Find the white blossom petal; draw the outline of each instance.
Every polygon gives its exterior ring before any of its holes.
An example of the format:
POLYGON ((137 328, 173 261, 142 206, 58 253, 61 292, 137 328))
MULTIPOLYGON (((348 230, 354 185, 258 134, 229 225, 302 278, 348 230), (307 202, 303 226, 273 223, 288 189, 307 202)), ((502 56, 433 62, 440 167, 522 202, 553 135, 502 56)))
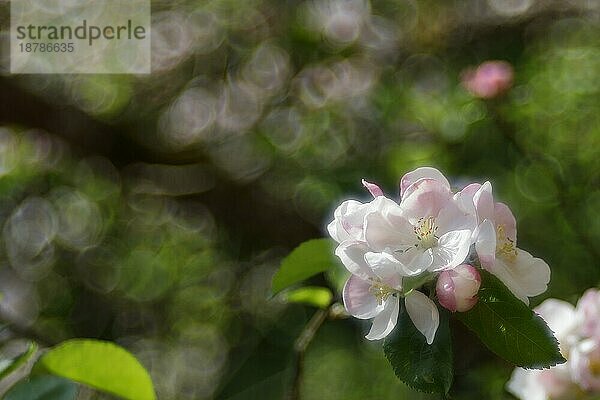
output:
POLYGON ((383 311, 384 307, 383 305, 378 304, 377 300, 370 291, 371 283, 360 278, 352 274, 345 285, 342 294, 344 305, 349 314, 360 319, 369 319, 374 317, 383 311))
POLYGON ((542 382, 539 378, 539 370, 527 370, 520 368, 515 368, 511 377, 506 386, 507 391, 514 395, 516 397, 522 400, 549 400, 542 382))
POLYGON ((473 201, 475 205, 477 216, 479 221, 482 221, 486 219, 490 219, 490 220, 494 218, 494 202, 492 192, 492 187, 490 182, 486 181, 478 190, 473 197, 473 201))
POLYGON ((436 219, 436 226, 438 227, 437 234, 442 235, 451 231, 467 229, 473 231, 477 226, 477 217, 475 212, 474 204, 470 210, 463 207, 454 196, 440 211, 436 219))
POLYGON ((364 242, 354 241, 349 240, 342 243, 335 249, 335 255, 339 257, 342 263, 349 272, 360 277, 365 280, 367 280, 375 276, 371 269, 365 260, 365 253, 370 250, 364 242))
POLYGON ((482 266, 486 268, 494 264, 496 249, 496 232, 493 223, 488 219, 486 219, 478 226, 473 235, 475 238, 475 248, 482 266))
POLYGON ((327 227, 328 232, 333 239, 339 243, 348 240, 357 240, 362 238, 362 229, 365 215, 368 211, 369 205, 353 200, 347 200, 337 207, 334 213, 334 219, 327 227))
POLYGON ((512 241, 516 245, 517 241, 516 220, 510 209, 506 204, 502 203, 495 203, 494 208, 494 221, 496 226, 502 226, 506 237, 512 241))
POLYGON ((416 240, 413 232, 413 228, 409 221, 399 215, 393 214, 393 215, 388 212, 387 216, 379 212, 371 212, 365 216, 365 228, 364 232, 366 241, 370 248, 376 252, 389 251, 393 251, 410 244, 416 240))
POLYGON ((450 189, 450 184, 446 177, 438 170, 434 168, 430 167, 421 167, 407 173, 401 178, 400 185, 400 194, 403 198, 407 190, 407 189, 415 183, 422 179, 430 179, 437 180, 449 189, 450 189))
POLYGON ((404 215, 413 223, 422 218, 426 218, 431 216, 436 217, 440 211, 452 198, 452 194, 448 186, 441 182, 433 179, 422 179, 411 186, 403 198, 400 204, 404 215))
POLYGON ((567 344, 569 335, 574 332, 580 322, 575 307, 568 302, 556 299, 547 299, 533 310, 543 318, 555 335, 562 347, 567 344))
POLYGON ((528 297, 532 297, 540 294, 546 291, 550 278, 550 268, 543 260, 534 257, 524 250, 517 249, 517 255, 515 260, 508 260, 502 257, 497 257, 494 266, 487 269, 499 278, 511 291, 514 295, 526 304, 530 304, 528 297))
POLYGON ((432 251, 433 261, 430 267, 430 271, 438 271, 453 268, 463 263, 469 253, 471 241, 471 230, 459 230, 448 232, 440 237, 436 246, 431 249, 432 251))
POLYGON ((387 336, 394 328, 397 322, 399 311, 399 299, 395 296, 391 296, 384 302, 384 309, 374 318, 372 327, 369 332, 365 337, 370 340, 378 340, 387 336))
POLYGON ((428 344, 432 344, 439 324, 439 312, 434 302, 421 292, 413 290, 405 298, 405 303, 408 314, 416 328, 424 335, 428 344))
POLYGON ((374 273, 382 279, 388 279, 396 277, 417 275, 423 271, 423 269, 419 270, 413 270, 406 266, 393 256, 388 253, 382 252, 377 253, 373 252, 367 252, 365 255, 365 260, 370 267, 372 268, 374 273))
POLYGON ((415 254, 408 263, 408 268, 418 274, 430 268, 434 260, 431 248, 424 251, 416 248, 412 248, 411 250, 405 253, 408 259, 410 254, 415 254))

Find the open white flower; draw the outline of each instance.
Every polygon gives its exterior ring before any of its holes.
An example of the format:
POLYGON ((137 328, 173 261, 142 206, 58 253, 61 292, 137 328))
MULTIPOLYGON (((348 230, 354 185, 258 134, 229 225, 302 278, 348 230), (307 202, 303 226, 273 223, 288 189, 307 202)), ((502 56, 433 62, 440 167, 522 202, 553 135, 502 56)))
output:
POLYGON ((343 202, 334 212, 334 220, 328 224, 327 229, 329 234, 336 242, 340 243, 347 240, 362 240, 364 237, 364 216, 370 212, 377 211, 396 204, 394 201, 384 197, 380 188, 376 185, 363 180, 363 184, 372 194, 374 199, 367 203, 362 203, 356 200, 348 200, 343 202))
POLYGON ((449 187, 438 180, 423 178, 412 184, 405 191, 405 196, 399 205, 389 204, 376 212, 367 212, 364 221, 364 239, 373 252, 389 254, 385 258, 389 263, 419 274, 427 270, 435 272, 456 267, 462 263, 469 253, 472 231, 475 225, 474 217, 463 212, 453 200, 449 187))
MULTIPOLYGON (((343 292, 344 305, 349 313, 359 319, 367 319, 374 318, 372 327, 366 338, 370 340, 382 339, 390 333, 396 325, 400 307, 400 299, 402 295, 402 278, 411 275, 410 271, 400 268, 394 264, 376 260, 377 254, 368 251, 368 247, 365 243, 357 241, 347 241, 339 245, 335 252, 352 275, 346 283, 343 292), (371 262, 367 263, 367 254, 371 255, 371 262)), ((435 303, 419 291, 413 290, 405 296, 405 307, 416 328, 424 335, 428 344, 432 343, 439 324, 439 315, 435 303)))
POLYGON ((486 181, 483 185, 471 184, 456 195, 461 199, 460 203, 464 205, 471 199, 479 224, 474 233, 475 248, 482 266, 495 275, 512 291, 514 295, 525 303, 529 305, 529 298, 545 292, 550 279, 550 268, 544 261, 517 247, 516 221, 508 206, 502 203, 494 203, 491 184, 486 181))

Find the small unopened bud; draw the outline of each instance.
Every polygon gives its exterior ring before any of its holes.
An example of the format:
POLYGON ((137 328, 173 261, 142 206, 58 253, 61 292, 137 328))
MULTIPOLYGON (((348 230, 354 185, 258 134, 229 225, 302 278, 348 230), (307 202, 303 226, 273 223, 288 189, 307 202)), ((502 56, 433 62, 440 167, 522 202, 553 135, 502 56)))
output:
POLYGON ((436 289, 438 299, 441 305, 452 312, 464 312, 469 310, 474 307, 478 300, 477 295, 481 282, 481 278, 479 273, 476 268, 468 264, 462 264, 453 269, 441 272, 438 278, 436 289))

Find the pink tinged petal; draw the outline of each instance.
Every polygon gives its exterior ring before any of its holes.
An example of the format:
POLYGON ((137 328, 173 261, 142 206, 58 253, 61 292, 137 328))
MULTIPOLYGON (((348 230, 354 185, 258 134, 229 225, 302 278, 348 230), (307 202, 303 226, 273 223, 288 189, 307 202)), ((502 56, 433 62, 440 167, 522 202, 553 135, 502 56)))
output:
POLYGON ((528 297, 536 296, 546 291, 550 278, 550 268, 543 260, 534 257, 524 250, 517 249, 517 255, 515 261, 507 260, 501 257, 496 258, 496 261, 491 271, 495 275, 509 288, 514 295, 526 304, 530 304, 528 297))
POLYGON ((375 276, 374 275, 371 269, 365 260, 365 253, 369 250, 365 243, 354 241, 346 241, 339 245, 335 250, 335 255, 339 257, 342 263, 350 273, 366 280, 375 276))
POLYGON ((456 307, 458 312, 464 312, 469 310, 477 303, 478 299, 477 294, 481 285, 481 277, 478 270, 470 264, 463 264, 450 271, 455 275, 454 279, 456 290, 455 292, 457 305, 456 307))
POLYGON ((539 316, 543 318, 555 335, 562 346, 566 344, 567 336, 576 329, 579 322, 575 307, 569 303, 561 300, 553 299, 547 299, 535 308, 534 310, 539 316))
POLYGON ((366 336, 367 339, 372 340, 377 340, 385 338, 394 328, 396 326, 399 312, 399 299, 395 296, 391 296, 384 302, 384 309, 374 318, 372 328, 366 336))
POLYGON ((383 196, 384 194, 381 188, 377 185, 373 183, 371 183, 363 179, 362 182, 363 186, 369 191, 374 198, 375 198, 379 196, 383 196))
POLYGON ((456 199, 456 194, 440 211, 436 219, 437 235, 440 236, 450 231, 468 229, 472 231, 477 227, 478 223, 474 205, 471 207, 471 211, 465 211, 456 199))
POLYGON ((459 192, 456 194, 460 194, 460 197, 466 202, 466 206, 469 202, 473 203, 473 198, 476 192, 480 189, 482 185, 478 183, 472 183, 466 186, 459 192))
POLYGON ((404 214, 413 222, 417 221, 421 218, 426 218, 430 216, 436 217, 440 211, 452 198, 452 194, 448 186, 436 180, 430 179, 422 179, 411 186, 403 198, 400 204, 404 214))
POLYGON ((368 210, 368 205, 354 200, 347 200, 337 207, 334 213, 334 219, 327 227, 328 232, 333 239, 339 243, 347 240, 354 239, 356 240, 361 238, 364 216, 368 210))
POLYGON ((430 167, 420 167, 406 174, 401 178, 400 185, 400 194, 402 199, 406 192, 409 187, 417 182, 422 179, 431 179, 436 180, 440 182, 444 185, 450 190, 450 184, 445 176, 438 170, 434 168, 430 167))
POLYGON ((570 364, 573 381, 579 384, 584 390, 596 392, 600 390, 600 376, 594 370, 593 366, 600 364, 600 343, 598 343, 598 338, 591 338, 578 343, 576 347, 571 350, 570 357, 570 364))
POLYGON ((360 319, 369 319, 374 317, 383 311, 384 306, 378 304, 377 300, 370 291, 371 283, 360 278, 354 275, 352 275, 345 284, 342 294, 344 305, 349 314, 360 319))
POLYGON ((502 203, 495 203, 494 210, 494 219, 496 226, 503 226, 504 231, 507 237, 516 245, 517 237, 516 220, 513 214, 510 209, 506 204, 502 203))
POLYGON ((600 292, 596 289, 588 289, 579 300, 577 304, 577 317, 581 324, 580 330, 583 335, 590 336, 600 337, 600 292))
POLYGON ((552 399, 562 399, 564 400, 571 397, 565 397, 574 386, 567 368, 561 368, 562 366, 558 368, 554 368, 538 371, 537 379, 544 387, 548 397, 552 399))
POLYGON ((459 230, 446 233, 438 239, 438 244, 430 250, 432 250, 433 261, 429 269, 434 272, 446 269, 451 269, 463 263, 469 253, 472 234, 470 230, 459 230))
POLYGON ((455 313, 456 309, 455 286, 450 274, 450 271, 442 271, 438 277, 436 285, 436 293, 439 301, 441 305, 451 311, 455 313))
POLYGON ((486 219, 494 219, 494 202, 492 192, 492 187, 489 181, 486 181, 473 196, 474 203, 479 223, 480 222, 486 219))
POLYGON ((372 212, 365 216, 365 240, 372 250, 379 252, 389 250, 393 251, 404 247, 412 245, 416 238, 413 232, 413 228, 409 221, 398 215, 389 216, 387 217, 383 214, 379 212, 372 212))
POLYGON ((478 299, 477 294, 481 284, 481 278, 479 273, 476 268, 468 264, 463 264, 458 266, 454 270, 443 271, 438 278, 436 286, 436 291, 441 305, 453 312, 457 311, 462 312, 468 311, 477 303, 478 299))
POLYGON ((474 233, 475 238, 475 248, 481 264, 483 268, 489 269, 494 265, 496 249, 496 231, 491 221, 486 218, 478 227, 474 233))
POLYGON ((405 298, 405 303, 408 314, 416 328, 424 335, 428 344, 432 344, 439 324, 439 312, 435 303, 422 293, 416 290, 412 290, 405 298))

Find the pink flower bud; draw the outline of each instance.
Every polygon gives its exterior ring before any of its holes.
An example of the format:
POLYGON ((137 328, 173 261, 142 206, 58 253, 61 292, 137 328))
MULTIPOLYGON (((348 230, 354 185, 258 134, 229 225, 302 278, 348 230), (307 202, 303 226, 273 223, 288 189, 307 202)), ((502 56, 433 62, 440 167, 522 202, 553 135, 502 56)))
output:
POLYGON ((505 92, 512 86, 513 80, 513 70, 511 65, 504 61, 487 61, 478 66, 476 69, 469 69, 462 73, 462 82, 464 87, 476 97, 485 98, 493 98, 505 92))
POLYGON ((457 311, 462 312, 470 310, 478 301, 477 295, 481 282, 481 278, 479 273, 476 268, 468 264, 462 264, 453 269, 441 272, 438 278, 436 289, 437 294, 440 304, 447 309, 453 312, 457 311))

